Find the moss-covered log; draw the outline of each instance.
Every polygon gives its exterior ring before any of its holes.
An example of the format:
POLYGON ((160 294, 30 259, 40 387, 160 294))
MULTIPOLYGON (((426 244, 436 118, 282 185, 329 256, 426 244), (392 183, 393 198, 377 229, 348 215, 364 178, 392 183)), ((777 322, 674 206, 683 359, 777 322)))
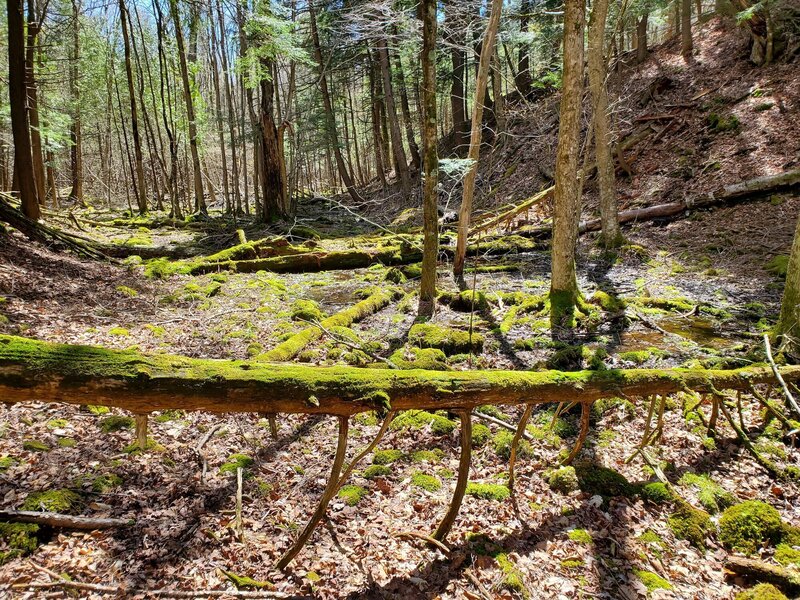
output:
POLYGON ((291 360, 309 344, 322 337, 324 330, 333 327, 347 327, 382 309, 398 296, 399 290, 390 288, 378 291, 367 298, 319 322, 322 327, 312 326, 302 330, 272 349, 256 357, 256 360, 271 362, 282 362, 291 360))
MULTIPOLYGON (((384 408, 431 410, 469 408, 484 404, 509 404, 588 401, 611 396, 637 397, 672 393, 690 389, 702 392, 730 389, 748 389, 753 384, 773 382, 774 376, 768 366, 731 370, 676 369, 662 370, 642 369, 564 372, 556 371, 451 371, 395 370, 267 364, 241 361, 198 359, 163 354, 144 355, 134 351, 117 351, 85 346, 53 344, 14 336, 0 336, 0 400, 10 403, 35 400, 114 406, 139 413, 170 409, 201 410, 216 413, 249 412, 322 413, 343 415, 384 408)), ((788 381, 800 381, 800 366, 783 368, 782 375, 788 381)))

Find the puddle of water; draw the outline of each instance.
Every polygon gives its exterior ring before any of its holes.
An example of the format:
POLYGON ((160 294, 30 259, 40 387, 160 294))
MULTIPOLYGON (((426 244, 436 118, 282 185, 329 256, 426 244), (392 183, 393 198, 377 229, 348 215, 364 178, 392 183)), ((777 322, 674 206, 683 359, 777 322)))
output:
MULTIPOLYGON (((723 337, 710 320, 699 317, 668 317, 660 320, 653 319, 654 323, 666 331, 670 332, 696 343, 701 346, 721 350, 733 347, 738 342, 723 337)), ((657 331, 644 330, 623 332, 620 336, 620 343, 617 350, 619 352, 644 350, 651 347, 659 348, 666 351, 679 350, 679 346, 676 339, 665 335, 657 331)))

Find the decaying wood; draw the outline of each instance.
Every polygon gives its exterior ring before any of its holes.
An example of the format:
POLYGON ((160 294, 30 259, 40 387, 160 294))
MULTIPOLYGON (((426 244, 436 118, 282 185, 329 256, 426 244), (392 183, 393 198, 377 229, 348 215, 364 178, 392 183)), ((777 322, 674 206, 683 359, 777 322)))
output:
MULTIPOLYGON (((420 409, 469 409, 485 404, 538 404, 564 401, 588 402, 610 396, 639 397, 690 390, 709 393, 718 390, 748 390, 751 385, 775 382, 770 367, 751 367, 734 370, 676 369, 642 369, 563 372, 555 371, 439 371, 374 369, 342 366, 329 367, 273 364, 225 360, 197 359, 172 355, 146 355, 130 350, 110 350, 86 346, 53 344, 4 334, 0 338, 0 397, 7 404, 32 400, 113 406, 139 413, 170 409, 199 410, 214 413, 259 412, 348 415, 385 408, 388 400, 393 410, 420 409)), ((787 366, 779 371, 787 382, 800 381, 800 366, 787 366)))
POLYGON ((92 530, 108 528, 125 527, 133 525, 135 521, 131 520, 112 518, 89 517, 69 515, 59 513, 49 512, 7 510, 3 509, 0 513, 0 521, 5 521, 25 523, 31 523, 53 527, 80 530, 92 530))
POLYGON ((724 563, 725 570, 735 575, 747 578, 755 581, 773 584, 792 597, 800 593, 800 576, 782 567, 766 563, 762 561, 736 556, 729 556, 724 563))

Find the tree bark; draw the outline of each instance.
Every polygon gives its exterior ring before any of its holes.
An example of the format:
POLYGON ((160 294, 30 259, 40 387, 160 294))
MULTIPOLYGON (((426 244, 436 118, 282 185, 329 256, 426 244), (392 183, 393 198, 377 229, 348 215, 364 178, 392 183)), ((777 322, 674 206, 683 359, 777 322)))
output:
POLYGON ((438 213, 437 190, 438 176, 436 90, 436 58, 435 53, 437 22, 437 0, 423 0, 421 6, 423 25, 422 72, 423 127, 422 131, 423 155, 423 248, 422 271, 418 312, 420 316, 431 316, 434 312, 436 297, 436 276, 438 253, 438 213))
POLYGON ((419 171, 421 164, 421 158, 418 146, 415 139, 413 124, 405 79, 400 52, 395 52, 395 65, 401 99, 401 106, 406 136, 407 141, 411 158, 411 163, 415 171, 419 171))
POLYGON ((466 113, 466 93, 464 80, 466 69, 466 53, 464 49, 465 39, 465 25, 462 17, 459 13, 459 7, 452 1, 445 6, 450 7, 446 19, 449 32, 448 39, 451 46, 450 52, 452 67, 450 98, 451 109, 453 124, 453 150, 457 156, 463 156, 469 140, 466 113))
POLYGON ((91 531, 106 528, 126 527, 134 524, 133 520, 76 516, 50 512, 0 510, 0 521, 6 521, 24 523, 33 523, 52 527, 91 531))
POLYGON ((637 64, 641 64, 646 60, 648 53, 647 31, 649 14, 646 12, 640 16, 637 22, 636 33, 636 58, 637 64))
POLYGON ((354 202, 359 204, 363 203, 363 199, 356 189, 352 175, 347 168, 339 146, 334 113, 325 75, 325 64, 323 59, 316 17, 313 4, 310 0, 308 5, 315 59, 317 63, 319 82, 326 119, 326 128, 328 137, 332 145, 339 174, 347 190, 354 202))
POLYGON ((393 87, 391 79, 390 64, 387 38, 383 36, 378 43, 378 52, 383 85, 384 97, 391 135, 392 150, 397 177, 400 183, 402 192, 406 197, 410 194, 411 186, 407 160, 404 149, 399 121, 397 114, 393 87))
POLYGON ((35 62, 35 53, 36 47, 39 42, 40 20, 36 12, 33 0, 28 0, 28 39, 25 49, 28 96, 27 101, 30 130, 31 148, 34 172, 34 179, 37 191, 37 197, 40 205, 45 206, 46 192, 45 184, 46 180, 44 164, 40 121, 39 116, 38 85, 36 81, 35 62))
POLYGON ((136 181, 135 190, 138 209, 140 214, 145 214, 148 210, 146 198, 146 186, 145 182, 141 141, 139 130, 137 107, 131 58, 130 29, 130 20, 128 11, 124 0, 119 0, 120 19, 123 36, 125 65, 130 105, 131 128, 134 148, 134 166, 136 181))
POLYGON ((781 337, 781 346, 786 352, 794 357, 800 356, 800 219, 798 219, 786 274, 786 281, 782 299, 779 319, 775 329, 774 334, 781 337))
POLYGON ((693 50, 693 45, 691 25, 691 0, 682 0, 681 15, 681 38, 682 42, 681 47, 681 51, 683 58, 687 61, 691 59, 693 50))
POLYGON ((207 214, 207 209, 205 201, 197 135, 197 127, 186 50, 178 6, 178 0, 169 0, 172 19, 174 26, 178 52, 180 69, 183 86, 183 93, 186 106, 189 134, 189 142, 193 167, 194 181, 195 211, 207 214))
POLYGON ((461 205, 459 210, 458 235, 453 269, 455 278, 459 283, 463 285, 463 275, 466 253, 467 240, 471 215, 475 182, 477 174, 483 123, 483 113, 490 65, 492 56, 494 52, 495 39, 498 31, 502 7, 502 0, 492 0, 490 19, 482 43, 477 75, 475 97, 473 102, 472 125, 468 158, 473 162, 464 178, 461 205))
MULTIPOLYGON (((81 124, 81 101, 79 75, 80 47, 80 24, 79 20, 80 14, 80 6, 78 0, 72 0, 73 12, 73 54, 70 66, 70 89, 73 106, 73 116, 70 131, 71 142, 70 157, 72 184, 69 199, 83 205, 83 162, 81 124)), ((56 203, 57 198, 53 198, 56 203)))
POLYGON ((588 48, 588 73, 593 106, 592 114, 595 142, 595 149, 598 177, 602 230, 600 242, 603 247, 612 248, 620 245, 623 241, 618 220, 618 211, 616 194, 614 165, 611 151, 608 91, 606 83, 607 71, 607 62, 604 55, 604 38, 608 9, 608 0, 595 0, 589 22, 588 48))
MULTIPOLYGON (((735 370, 679 369, 643 369, 570 372, 567 378, 562 371, 433 371, 287 365, 225 360, 197 359, 171 355, 143 355, 131 350, 111 350, 95 347, 55 344, 0 334, 0 395, 7 404, 41 399, 50 402, 104 405, 122 408, 138 414, 167 409, 200 410, 212 413, 256 412, 347 415, 384 408, 388 399, 392 410, 423 409, 430 411, 468 409, 484 404, 538 404, 564 401, 589 402, 610 396, 639 397, 692 390, 708 393, 725 390, 748 390, 753 384, 774 384, 771 368, 753 367, 735 370)), ((781 368, 782 377, 789 383, 800 380, 800 365, 781 368)))
POLYGON ((550 294, 552 333, 554 337, 569 336, 574 325, 574 313, 579 294, 575 266, 575 254, 581 204, 578 165, 580 150, 580 124, 584 53, 584 14, 585 6, 583 0, 566 0, 565 4, 562 91, 559 116, 559 132, 555 171, 554 210, 553 208, 552 272, 550 294))
POLYGON ((525 97, 529 96, 531 89, 530 58, 530 45, 524 37, 529 34, 529 14, 531 10, 531 0, 522 0, 520 8, 520 32, 523 38, 520 42, 518 52, 518 69, 515 78, 515 84, 519 92, 525 97))
POLYGON ((37 194, 31 148, 30 131, 28 124, 27 106, 25 44, 25 30, 23 6, 22 0, 7 0, 9 87, 10 111, 14 144, 14 170, 17 190, 20 196, 22 212, 30 219, 39 220, 40 210, 37 194))

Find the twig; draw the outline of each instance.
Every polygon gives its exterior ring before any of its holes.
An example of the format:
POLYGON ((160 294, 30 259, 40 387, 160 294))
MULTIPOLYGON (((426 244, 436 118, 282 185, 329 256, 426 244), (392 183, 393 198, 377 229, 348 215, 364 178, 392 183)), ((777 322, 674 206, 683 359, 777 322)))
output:
POLYGON ((451 552, 450 548, 441 541, 424 534, 412 531, 405 531, 393 533, 393 537, 401 538, 414 538, 423 540, 436 547, 449 556, 451 552))
POLYGON ((237 467, 236 474, 237 472, 237 488, 235 510, 235 517, 234 526, 242 544, 244 541, 244 530, 242 516, 242 508, 243 500, 242 502, 243 490, 243 471, 242 467, 237 467))
POLYGON ((788 406, 793 409, 798 419, 800 419, 800 409, 794 397, 789 390, 775 363, 773 358, 768 334, 764 334, 763 338, 764 342, 767 360, 770 365, 775 376, 779 383, 786 398, 788 406))
POLYGON ((368 350, 362 346, 351 342, 340 336, 334 333, 321 324, 321 322, 316 320, 297 319, 300 321, 308 323, 313 326, 318 328, 326 335, 331 338, 337 343, 341 344, 355 350, 360 351, 374 359, 385 363, 391 369, 399 370, 401 368, 390 360, 368 350))
POLYGON ((512 440, 509 462, 509 473, 508 486, 510 492, 513 496, 515 477, 515 467, 517 456, 517 451, 520 440, 524 434, 532 412, 533 404, 527 404, 524 412, 519 422, 512 440))
POLYGON ((126 527, 134 524, 136 520, 130 519, 103 518, 76 516, 50 512, 4 510, 0 510, 0 521, 9 521, 23 523, 32 523, 62 528, 81 530, 93 530, 105 528, 126 527))
POLYGON ((465 575, 475 586, 479 593, 481 598, 485 600, 492 600, 493 598, 480 581, 471 570, 468 569, 464 571, 465 575))
MULTIPOLYGON (((516 427, 512 424, 502 420, 486 414, 476 411, 474 414, 474 416, 482 420, 495 424, 508 430, 512 432, 516 432, 516 427)), ((533 437, 525 431, 522 437, 529 441, 533 441, 533 437)))

